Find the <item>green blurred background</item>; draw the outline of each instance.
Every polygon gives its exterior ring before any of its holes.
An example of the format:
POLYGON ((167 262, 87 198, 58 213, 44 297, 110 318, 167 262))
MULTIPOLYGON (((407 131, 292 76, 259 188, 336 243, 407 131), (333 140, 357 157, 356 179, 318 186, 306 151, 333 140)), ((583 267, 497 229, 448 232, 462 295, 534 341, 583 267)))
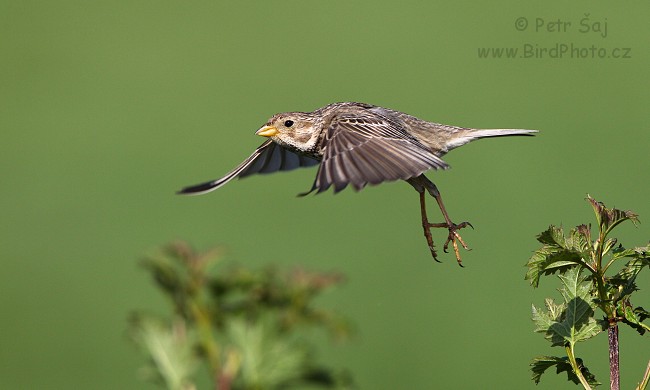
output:
MULTIPOLYGON (((584 196, 589 193, 609 206, 634 209, 645 222, 650 216, 648 169, 650 75, 648 1, 580 1, 520 2, 257 1, 224 2, 130 1, 0 1, 0 167, 2 174, 0 241, 0 388, 153 389, 137 378, 144 357, 126 340, 126 316, 134 309, 166 310, 166 305, 136 260, 168 240, 183 238, 202 249, 225 246, 228 260, 256 267, 271 263, 345 272, 348 284, 324 297, 323 304, 353 318, 359 333, 349 345, 336 346, 322 340, 321 360, 351 371, 361 389, 534 388, 527 366, 532 356, 557 353, 533 329, 529 306, 555 294, 556 280, 546 279, 536 291, 523 280, 525 262, 537 246, 534 236, 551 224, 573 225, 594 220, 584 196), (471 221, 477 230, 463 232, 473 251, 462 253, 466 269, 458 268, 452 254, 442 256, 443 264, 433 263, 422 236, 416 191, 400 182, 354 191, 298 198, 294 195, 311 187, 315 169, 244 179, 204 197, 174 196, 179 187, 218 177, 246 158, 263 140, 253 132, 275 112, 314 109, 335 101, 362 101, 401 110, 428 120, 471 127, 539 128, 539 137, 476 141, 446 156, 453 170, 432 173, 453 219, 471 221), (631 48, 630 58, 478 58, 480 47, 522 47, 525 43, 541 48, 570 43, 580 47, 631 48), (573 22, 566 32, 535 31, 537 18, 573 22), (608 36, 580 32, 584 16, 608 25, 608 36), (524 32, 514 26, 520 16, 530 22, 524 32)), ((648 358, 647 340, 623 329, 621 336, 622 385, 628 389, 640 378, 648 358)), ((577 348, 599 380, 607 382, 606 336, 577 348)), ((648 224, 623 226, 617 233, 628 247, 648 243, 648 224)), ((540 389, 565 385, 565 377, 544 376, 540 389)), ((446 234, 438 230, 433 237, 440 246, 446 234)))

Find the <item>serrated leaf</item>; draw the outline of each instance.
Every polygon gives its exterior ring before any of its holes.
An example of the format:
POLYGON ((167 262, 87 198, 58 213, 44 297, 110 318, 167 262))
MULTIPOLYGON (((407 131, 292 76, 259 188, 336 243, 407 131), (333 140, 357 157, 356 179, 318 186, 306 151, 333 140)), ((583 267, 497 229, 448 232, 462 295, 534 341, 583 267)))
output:
POLYGON ((191 378, 198 365, 198 358, 195 353, 193 340, 187 336, 183 322, 179 322, 176 326, 179 329, 171 328, 161 320, 151 316, 139 314, 131 318, 129 333, 131 337, 139 347, 149 355, 149 364, 143 371, 149 380, 165 385, 168 389, 179 390, 193 388, 191 378))
POLYGON ((638 323, 639 321, 634 312, 633 308, 630 306, 625 306, 623 310, 624 318, 629 321, 631 322, 638 323))
POLYGON ((296 342, 280 336, 274 326, 265 320, 250 323, 244 320, 237 319, 230 322, 227 329, 228 340, 232 343, 230 347, 239 353, 241 378, 246 388, 272 389, 279 388, 282 383, 294 380, 303 372, 308 358, 307 350, 296 342))
POLYGON ((546 245, 536 251, 527 263, 528 270, 524 279, 529 281, 532 286, 538 287, 541 275, 550 275, 556 273, 560 273, 564 272, 580 263, 581 257, 579 253, 572 251, 546 245))
POLYGON ((583 224, 578 226, 570 231, 569 236, 565 240, 565 249, 573 251, 580 254, 583 259, 589 259, 591 254, 592 243, 590 239, 590 229, 588 226, 583 224))
POLYGON ((576 267, 570 270, 563 275, 558 275, 562 282, 563 286, 560 291, 566 303, 566 309, 563 320, 552 325, 549 329, 561 336, 569 343, 573 345, 578 342, 588 339, 598 334, 602 329, 594 317, 594 309, 595 305, 590 295, 590 286, 580 274, 580 269, 576 267))
MULTIPOLYGON (((650 267, 650 256, 648 253, 650 250, 650 246, 626 249, 620 245, 612 250, 612 258, 611 262, 624 257, 635 259, 627 264, 626 263, 626 268, 631 267, 635 268, 633 272, 638 273, 642 268, 647 266, 650 267)), ((618 273, 626 272, 623 270, 618 273)))
POLYGON ((636 282, 636 278, 640 272, 646 265, 642 259, 635 259, 630 261, 616 274, 607 280, 610 290, 615 292, 615 301, 623 300, 630 296, 633 292, 637 290, 636 282))
POLYGON ((639 306, 634 309, 634 311, 636 315, 639 319, 641 321, 643 321, 649 318, 650 318, 650 312, 639 306))
POLYGON ((552 298, 545 298, 545 306, 546 310, 536 307, 533 303, 532 308, 532 319, 536 326, 534 330, 536 332, 547 332, 549 327, 555 322, 561 320, 560 316, 564 309, 556 308, 557 306, 552 298))
MULTIPOLYGON (((589 304, 580 298, 576 298, 567 303, 567 310, 563 321, 553 323, 549 328, 549 332, 552 340, 557 340, 559 336, 566 342, 572 345, 580 341, 583 341, 595 336, 602 331, 601 325, 592 317, 594 313, 589 304)), ((552 345, 562 345, 557 342, 552 345)))
POLYGON ((606 240, 602 247, 602 254, 604 255, 609 253, 616 244, 619 241, 615 238, 610 238, 606 240))
POLYGON ((633 307, 629 305, 625 305, 621 304, 618 309, 619 313, 622 312, 624 317, 623 322, 625 323, 637 331, 640 335, 644 335, 646 331, 650 331, 650 326, 646 325, 643 321, 648 318, 650 318, 650 313, 645 310, 641 307, 631 308, 633 307))
POLYGON ((575 267, 558 276, 562 283, 561 293, 566 303, 575 298, 580 298, 586 300, 590 300, 590 292, 591 286, 585 282, 587 279, 581 276, 581 270, 579 267, 575 267))
MULTIPOLYGON (((571 381, 576 384, 581 384, 578 376, 574 373, 570 363, 568 357, 543 356, 534 358, 530 365, 532 373, 532 379, 537 385, 540 381, 542 376, 549 368, 556 367, 556 373, 559 374, 563 372, 567 372, 567 380, 571 381)), ((595 386, 601 385, 596 380, 595 376, 589 372, 589 370, 583 365, 581 359, 577 359, 577 360, 581 366, 581 372, 590 385, 595 386)))
POLYGON ((541 243, 549 246, 554 247, 565 248, 565 240, 564 233, 562 227, 558 227, 551 224, 548 229, 537 236, 537 240, 541 243))
POLYGON ((621 258, 627 257, 631 257, 635 256, 637 252, 636 251, 635 249, 626 249, 622 247, 623 246, 619 244, 619 246, 613 249, 612 252, 612 259, 615 260, 621 258))
POLYGON ((552 298, 545 298, 545 306, 549 312, 552 318, 556 321, 562 320, 564 314, 566 309, 566 303, 556 304, 552 298))
POLYGON ((562 282, 563 286, 560 290, 565 302, 559 305, 551 299, 545 299, 546 311, 541 310, 533 305, 532 316, 536 326, 535 332, 545 332, 545 338, 551 342, 554 347, 569 344, 573 345, 578 342, 591 338, 602 331, 602 325, 593 317, 595 304, 590 294, 590 286, 581 275, 579 268, 574 267, 562 275, 558 275, 562 282))
POLYGON ((169 260, 163 257, 155 257, 153 256, 142 259, 141 264, 143 267, 150 271, 158 286, 172 298, 182 293, 184 289, 183 282, 177 271, 169 260))
MULTIPOLYGON (((540 356, 533 359, 534 360, 530 363, 532 374, 533 372, 532 379, 537 385, 540 381, 542 376, 546 371, 548 369, 555 366, 558 366, 558 371, 560 366, 568 366, 568 372, 572 373, 571 366, 567 357, 544 356, 540 356)), ((574 383, 579 383, 577 376, 573 375, 578 382, 574 383)))
MULTIPOLYGON (((540 308, 537 308, 533 303, 532 308, 532 319, 536 326, 535 332, 540 332, 545 331, 557 320, 552 315, 552 314, 547 312, 540 308)), ((553 304, 552 300, 547 300, 547 306, 550 302, 551 306, 553 304)))
POLYGON ((636 225, 639 222, 638 215, 630 210, 625 211, 613 208, 608 208, 601 202, 597 201, 588 195, 587 200, 592 206, 596 215, 596 218, 600 226, 600 230, 604 232, 606 236, 614 227, 623 222, 629 220, 636 225))
POLYGON ((650 263, 650 245, 643 247, 637 247, 633 249, 636 253, 635 257, 638 259, 642 259, 646 261, 647 266, 649 261, 650 263))
POLYGON ((545 334, 545 338, 551 342, 552 346, 563 346, 565 341, 563 337, 556 332, 550 330, 550 328, 559 321, 561 321, 561 315, 565 309, 561 306, 556 306, 552 299, 547 299, 545 303, 547 311, 544 311, 532 305, 532 319, 536 326, 534 330, 536 332, 545 334))

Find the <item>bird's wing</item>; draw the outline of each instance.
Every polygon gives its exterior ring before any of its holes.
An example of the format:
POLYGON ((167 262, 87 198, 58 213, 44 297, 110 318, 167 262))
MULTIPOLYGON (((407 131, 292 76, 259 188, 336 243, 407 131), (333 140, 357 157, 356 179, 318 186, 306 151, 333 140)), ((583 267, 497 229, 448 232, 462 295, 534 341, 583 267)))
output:
POLYGON ((418 176, 430 169, 445 169, 449 167, 443 160, 436 156, 424 145, 408 132, 404 125, 387 117, 372 113, 356 114, 348 114, 335 118, 327 130, 323 143, 323 159, 311 191, 323 192, 333 185, 335 192, 341 191, 350 183, 356 191, 368 184, 378 184, 385 181, 403 180, 418 176))
POLYGON ((276 144, 272 140, 268 140, 258 147, 254 153, 238 166, 222 178, 204 183, 187 187, 179 191, 178 194, 189 194, 193 195, 206 193, 217 189, 236 177, 242 178, 257 173, 270 173, 278 171, 286 171, 295 169, 301 167, 307 167, 319 164, 319 161, 309 157, 297 154, 276 144))

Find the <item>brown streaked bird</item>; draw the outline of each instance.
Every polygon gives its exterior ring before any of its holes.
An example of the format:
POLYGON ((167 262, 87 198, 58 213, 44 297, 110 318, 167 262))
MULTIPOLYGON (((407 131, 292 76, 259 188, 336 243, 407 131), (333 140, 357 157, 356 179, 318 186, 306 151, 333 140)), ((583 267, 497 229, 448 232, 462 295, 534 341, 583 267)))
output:
POLYGON ((423 174, 431 169, 446 169, 450 166, 440 158, 449 151, 477 139, 504 136, 534 135, 537 130, 515 129, 473 129, 428 122, 398 111, 363 103, 345 102, 331 104, 311 112, 288 112, 274 115, 256 134, 268 138, 250 157, 222 178, 182 189, 179 194, 203 194, 217 189, 236 177, 241 178, 257 173, 269 173, 319 165, 315 180, 310 191, 299 195, 306 195, 314 191, 320 193, 332 187, 335 194, 350 184, 357 192, 369 184, 374 185, 388 181, 405 180, 419 193, 422 224, 426 240, 434 260, 438 261, 430 228, 447 228, 449 233, 443 248, 446 253, 451 242, 458 264, 462 266, 458 243, 469 249, 457 231, 472 224, 468 222, 454 224, 449 217, 437 187, 423 174), (434 197, 446 222, 430 223, 427 216, 425 202, 425 191, 434 197))

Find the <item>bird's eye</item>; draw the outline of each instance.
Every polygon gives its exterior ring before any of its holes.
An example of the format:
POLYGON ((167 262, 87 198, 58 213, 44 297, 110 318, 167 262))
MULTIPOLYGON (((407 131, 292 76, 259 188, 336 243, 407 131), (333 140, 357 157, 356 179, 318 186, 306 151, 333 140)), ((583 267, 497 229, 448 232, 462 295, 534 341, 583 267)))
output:
POLYGON ((285 127, 290 127, 295 123, 291 120, 286 120, 284 123, 285 127))

